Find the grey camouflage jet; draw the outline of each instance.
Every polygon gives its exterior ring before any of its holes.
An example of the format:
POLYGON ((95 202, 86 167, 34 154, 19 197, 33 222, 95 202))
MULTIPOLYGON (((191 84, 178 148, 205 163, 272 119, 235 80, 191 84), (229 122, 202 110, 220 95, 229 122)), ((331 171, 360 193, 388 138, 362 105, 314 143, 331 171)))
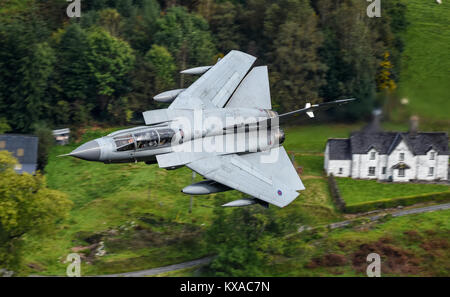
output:
POLYGON ((310 117, 314 117, 313 111, 348 102, 355 99, 346 99, 320 104, 307 103, 304 108, 279 115, 272 110, 267 66, 252 67, 256 58, 248 54, 233 50, 212 66, 198 67, 182 71, 182 74, 201 75, 192 85, 185 89, 166 91, 154 97, 155 101, 171 103, 167 109, 150 110, 142 113, 146 125, 114 132, 106 136, 85 143, 67 155, 90 161, 98 161, 106 163, 143 162, 147 164, 158 164, 160 168, 174 169, 186 166, 204 177, 203 181, 186 186, 181 192, 192 195, 210 194, 235 189, 251 197, 230 202, 223 206, 243 206, 257 203, 267 207, 269 203, 279 207, 284 207, 293 201, 305 188, 282 145, 285 137, 279 121, 296 114, 305 113, 310 117))

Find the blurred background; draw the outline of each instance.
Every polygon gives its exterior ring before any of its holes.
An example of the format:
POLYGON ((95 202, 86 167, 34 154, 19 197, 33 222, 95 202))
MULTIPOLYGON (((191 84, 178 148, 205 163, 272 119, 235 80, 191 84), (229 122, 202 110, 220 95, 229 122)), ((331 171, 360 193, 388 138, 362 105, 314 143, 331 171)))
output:
MULTIPOLYGON (((283 276, 342 275, 363 275, 366 251, 387 251, 398 256, 386 260, 385 272, 391 275, 448 275, 450 268, 448 211, 398 218, 379 225, 361 225, 343 230, 330 230, 327 225, 356 217, 340 210, 335 204, 323 166, 325 145, 328 138, 345 137, 372 121, 375 109, 384 130, 408 131, 410 116, 418 118, 420 131, 449 131, 450 5, 432 0, 381 0, 381 17, 369 18, 366 12, 369 2, 361 0, 179 0, 81 0, 81 17, 68 17, 67 8, 71 3, 64 0, 0 0, 0 132, 7 140, 0 140, 0 268, 18 275, 65 275, 67 253, 76 252, 82 254, 82 274, 107 274, 154 268, 214 255, 216 260, 202 267, 187 268, 167 275, 283 276), (223 209, 216 206, 242 195, 235 191, 190 199, 179 190, 199 177, 193 177, 187 168, 169 172, 141 164, 103 165, 72 159, 56 159, 56 155, 69 152, 81 143, 113 131, 141 123, 143 110, 168 107, 153 100, 153 96, 166 90, 188 87, 196 78, 178 74, 183 69, 213 64, 234 48, 258 57, 257 65, 268 65, 274 111, 283 112, 303 107, 306 102, 321 102, 357 97, 357 102, 319 114, 315 119, 296 119, 286 129, 286 144, 307 188, 293 204, 283 210, 253 206, 243 209, 223 209), (33 165, 38 174, 15 174, 26 170, 24 163, 33 165), (420 246, 426 240, 431 246, 420 246)), ((433 193, 448 193, 449 185, 358 183, 344 178, 340 180, 342 196, 348 195, 350 203, 370 202, 433 193)), ((365 211, 387 208, 371 204, 365 211)))

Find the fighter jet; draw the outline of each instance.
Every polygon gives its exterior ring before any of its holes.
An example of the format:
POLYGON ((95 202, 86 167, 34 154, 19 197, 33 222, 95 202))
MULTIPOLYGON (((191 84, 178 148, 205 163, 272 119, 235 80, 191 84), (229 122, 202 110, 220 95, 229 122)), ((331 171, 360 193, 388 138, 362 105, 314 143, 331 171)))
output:
POLYGON ((98 161, 106 163, 141 162, 148 164, 158 164, 160 168, 175 169, 185 166, 203 176, 205 180, 187 186, 182 189, 183 193, 193 195, 209 194, 236 189, 250 197, 223 204, 225 206, 243 206, 257 203, 266 207, 270 204, 280 207, 284 207, 291 203, 305 188, 282 145, 286 135, 280 127, 280 121, 297 114, 304 113, 313 118, 315 110, 349 102, 355 99, 346 99, 320 104, 307 103, 304 108, 279 115, 272 109, 267 66, 252 67, 256 59, 253 55, 233 50, 214 65, 198 67, 182 71, 185 75, 201 75, 189 88, 166 91, 154 97, 156 101, 170 103, 169 108, 146 111, 142 113, 146 125, 114 132, 106 136, 85 143, 67 155, 90 161, 98 161))

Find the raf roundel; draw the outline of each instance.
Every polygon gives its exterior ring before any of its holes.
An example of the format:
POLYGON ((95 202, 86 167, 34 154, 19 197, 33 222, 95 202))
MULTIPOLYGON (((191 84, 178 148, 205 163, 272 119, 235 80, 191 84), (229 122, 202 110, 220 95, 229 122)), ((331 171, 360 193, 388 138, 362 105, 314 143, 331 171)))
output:
POLYGON ((278 190, 277 193, 279 196, 282 196, 282 191, 280 190, 278 190))

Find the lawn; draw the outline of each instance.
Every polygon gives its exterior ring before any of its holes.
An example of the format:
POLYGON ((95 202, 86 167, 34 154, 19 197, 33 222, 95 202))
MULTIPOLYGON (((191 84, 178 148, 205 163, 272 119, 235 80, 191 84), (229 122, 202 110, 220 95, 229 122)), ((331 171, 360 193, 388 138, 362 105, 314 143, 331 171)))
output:
POLYGON ((357 180, 349 178, 336 178, 337 183, 341 194, 347 205, 351 205, 366 202, 393 198, 404 197, 429 193, 450 191, 450 186, 445 185, 429 184, 396 183, 383 183, 372 180, 357 180))
POLYGON ((412 113, 416 113, 424 117, 436 120, 442 120, 448 122, 449 118, 450 102, 448 99, 450 72, 450 1, 444 1, 439 5, 433 0, 406 0, 407 8, 407 18, 410 24, 404 36, 405 47, 402 56, 402 61, 400 79, 398 86, 398 94, 401 99, 405 97, 409 99, 409 108, 412 113))
POLYGON ((450 231, 450 210, 444 210, 435 212, 426 213, 388 219, 388 222, 374 222, 349 228, 307 233, 301 233, 289 239, 292 247, 286 258, 282 258, 274 265, 270 275, 275 276, 365 276, 367 264, 366 258, 369 253, 376 252, 381 256, 381 276, 448 276, 450 272, 450 239, 448 235, 450 231))
POLYGON ((324 176, 325 172, 324 171, 324 157, 322 156, 308 155, 301 154, 295 156, 295 160, 298 166, 302 167, 303 169, 303 173, 301 176, 309 177, 311 176, 315 176, 319 177, 324 176))
MULTIPOLYGON (((68 157, 56 157, 61 154, 68 153, 82 143, 109 133, 115 129, 90 128, 83 134, 79 143, 72 143, 66 146, 56 146, 52 148, 46 170, 46 176, 49 187, 65 192, 75 204, 68 219, 55 225, 54 229, 45 237, 31 234, 26 236, 25 241, 24 266, 18 274, 64 275, 67 265, 64 260, 74 247, 88 246, 104 240, 106 256, 96 257, 88 253, 82 260, 82 275, 124 272, 152 268, 187 261, 208 255, 205 245, 203 233, 211 223, 216 195, 194 196, 192 213, 189 213, 189 196, 181 193, 181 189, 192 182, 191 170, 185 168, 169 171, 161 169, 156 165, 147 165, 143 163, 109 164, 90 162, 68 157)), ((304 181, 306 188, 296 200, 286 208, 276 209, 277 215, 301 224, 316 225, 342 220, 342 216, 335 210, 331 201, 325 179, 319 177, 304 181)), ((320 175, 321 156, 309 156, 300 157, 300 164, 312 175, 320 175)), ((236 191, 230 191, 222 194, 227 202, 241 198, 242 194, 236 191)), ((297 133, 297 129, 291 128, 291 137, 302 138, 307 144, 311 133, 297 133)), ((352 126, 344 126, 339 131, 348 131, 352 126)), ((295 142, 289 147, 300 151, 295 142)), ((308 132, 308 126, 300 127, 308 132)), ((201 177, 197 175, 196 181, 201 181, 201 177)), ((226 209, 229 213, 234 209, 226 209)))
MULTIPOLYGON (((329 276, 352 276, 365 277, 367 265, 366 256, 373 251, 381 256, 381 276, 448 276, 450 272, 450 240, 448 236, 450 229, 450 210, 443 210, 434 212, 391 218, 386 221, 379 221, 340 229, 328 230, 324 229, 299 233, 286 239, 286 248, 282 254, 274 257, 273 263, 265 274, 267 276, 308 277, 329 276)), ((180 271, 175 276, 198 276, 200 269, 192 269, 180 271)))
POLYGON ((360 129, 364 124, 363 123, 355 124, 344 124, 328 123, 330 124, 304 125, 287 127, 283 127, 287 138, 283 144, 287 151, 293 151, 297 153, 324 153, 326 143, 329 138, 340 138, 349 137, 350 132, 360 129))
MULTIPOLYGON (((56 146, 52 148, 46 170, 46 176, 49 187, 65 192, 74 203, 69 218, 55 225, 53 230, 45 237, 29 234, 24 237, 24 264, 18 275, 64 275, 67 265, 64 261, 66 256, 73 251, 73 247, 88 246, 104 241, 106 255, 99 257, 83 252, 82 265, 82 275, 89 275, 126 272, 163 266, 203 257, 208 255, 203 234, 211 223, 217 195, 195 196, 193 202, 192 213, 189 213, 189 196, 179 192, 183 187, 191 183, 192 173, 186 168, 169 171, 161 169, 156 165, 146 165, 142 163, 118 164, 107 164, 84 161, 68 157, 57 157, 57 155, 67 153, 85 141, 107 134, 115 129, 87 129, 79 143, 73 143, 65 147, 56 146)), ((327 137, 347 137, 350 131, 357 129, 359 125, 336 125, 329 129, 327 125, 290 127, 286 131, 287 136, 286 149, 302 153, 296 155, 296 162, 304 168, 304 183, 306 188, 294 202, 282 209, 275 208, 276 215, 295 224, 312 226, 323 225, 343 220, 343 216, 334 207, 328 190, 327 181, 323 176, 323 149, 327 137)), ((229 201, 241 198, 242 194, 236 191, 222 193, 224 200, 229 201)), ((287 274, 292 264, 285 262, 282 275, 287 274)), ((300 252, 295 261, 303 261, 300 252)), ((231 209, 224 210, 230 213, 235 210, 231 209)), ((201 177, 197 176, 195 181, 200 181, 201 177)))
MULTIPOLYGON (((57 157, 57 155, 69 152, 82 143, 63 146, 54 146, 50 154, 46 177, 49 187, 65 192, 74 203, 69 219, 55 226, 54 230, 45 238, 29 235, 25 241, 25 262, 36 264, 42 271, 33 271, 24 266, 22 273, 34 273, 56 275, 64 274, 66 265, 62 262, 74 246, 86 246, 90 244, 89 237, 98 235, 104 238, 107 252, 106 256, 98 259, 92 264, 82 263, 82 270, 84 274, 111 273, 157 267, 198 258, 207 254, 202 245, 202 240, 195 242, 185 234, 198 235, 210 224, 215 195, 194 197, 192 213, 188 213, 189 205, 189 196, 181 193, 181 189, 192 182, 192 174, 187 168, 171 171, 159 169, 157 165, 147 165, 143 163, 109 164, 90 162, 68 157, 57 157), (111 236, 107 233, 114 230, 119 234, 111 236), (135 222, 135 226, 130 226, 131 222, 135 222), (172 239, 179 237, 180 241, 172 239)), ((88 130, 82 138, 82 142, 95 138, 110 132, 109 130, 88 130)), ((228 199, 237 199, 242 196, 236 190, 226 194, 228 199)), ((201 177, 197 176, 196 180, 200 181, 201 177)))

